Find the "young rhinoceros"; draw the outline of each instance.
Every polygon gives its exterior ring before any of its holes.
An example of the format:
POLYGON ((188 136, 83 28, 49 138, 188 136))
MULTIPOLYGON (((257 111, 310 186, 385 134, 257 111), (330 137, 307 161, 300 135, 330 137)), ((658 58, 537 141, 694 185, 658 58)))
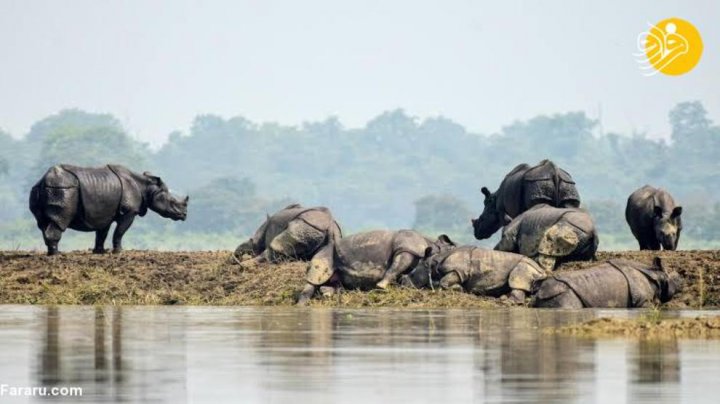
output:
POLYGON ((341 239, 335 243, 334 250, 324 250, 312 259, 306 277, 307 284, 299 296, 298 304, 305 304, 320 286, 340 283, 344 288, 367 290, 375 288, 385 289, 389 284, 396 281, 399 276, 414 269, 425 255, 428 248, 437 253, 456 246, 446 235, 442 235, 435 241, 425 237, 416 231, 408 230, 393 231, 379 230, 355 234, 341 239))
POLYGON ((484 186, 481 190, 484 196, 484 209, 479 217, 471 221, 473 226, 475 238, 479 240, 488 238, 508 222, 533 206, 543 203, 560 208, 573 207, 580 207, 580 198, 575 183, 569 173, 559 168, 551 160, 543 160, 537 165, 532 167, 527 164, 520 164, 507 174, 496 191, 492 193, 484 186))
POLYGON ((661 245, 664 250, 676 250, 682 228, 681 216, 683 207, 676 205, 671 195, 665 190, 646 185, 631 194, 628 199, 626 209, 625 216, 633 234, 638 241, 641 250, 661 250, 661 245))
POLYGON ((459 287, 466 292, 481 296, 499 297, 508 294, 511 300, 519 303, 524 301, 526 294, 531 293, 533 282, 546 278, 546 273, 536 262, 527 257, 517 254, 486 249, 472 246, 464 246, 433 255, 430 249, 426 250, 425 258, 421 262, 419 266, 408 275, 402 276, 401 285, 419 288, 431 287, 430 282, 439 281, 439 286, 444 289, 459 287))
POLYGON ((558 208, 543 204, 533 207, 520 215, 504 228, 503 235, 499 243, 495 246, 495 250, 518 253, 534 259, 546 270, 551 271, 562 262, 577 260, 593 260, 599 242, 593 219, 586 210, 578 208, 558 208))
POLYGON ((68 228, 87 232, 96 231, 94 253, 105 253, 104 244, 112 222, 117 223, 112 240, 114 254, 122 251, 122 238, 133 222, 136 216, 144 216, 149 208, 164 217, 174 220, 186 220, 189 197, 178 199, 171 194, 162 179, 149 173, 137 174, 120 165, 109 165, 97 168, 87 168, 68 165, 57 165, 50 168, 45 174, 32 188, 29 200, 29 208, 36 219, 38 228, 42 231, 48 255, 58 254, 58 244, 64 231, 68 228))
POLYGON ((329 209, 325 207, 303 207, 299 204, 292 204, 268 217, 251 238, 237 247, 233 255, 240 261, 245 253, 254 257, 239 263, 243 265, 254 264, 266 262, 274 262, 280 259, 291 259, 307 261, 324 249, 332 249, 333 244, 342 237, 341 229, 333 217, 329 209))
POLYGON ((651 266, 628 260, 618 259, 605 262, 587 269, 555 273, 535 285, 531 306, 535 307, 552 308, 631 308, 647 307, 658 303, 666 303, 682 289, 680 276, 675 272, 666 272, 657 256, 651 266))

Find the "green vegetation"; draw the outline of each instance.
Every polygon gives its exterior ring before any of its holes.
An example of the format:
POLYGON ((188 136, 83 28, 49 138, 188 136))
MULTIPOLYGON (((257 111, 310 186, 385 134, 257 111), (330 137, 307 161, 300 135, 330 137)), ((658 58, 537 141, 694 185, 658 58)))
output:
MULTIPOLYGON (((473 242, 470 219, 482 210, 481 185, 494 189, 508 171, 521 162, 535 163, 548 157, 573 174, 586 206, 595 217, 601 234, 601 249, 634 249, 636 244, 624 220, 625 199, 635 189, 647 183, 668 189, 685 208, 681 248, 711 248, 720 242, 720 190, 712 186, 720 180, 720 162, 715 155, 720 148, 720 127, 711 122, 700 102, 684 102, 668 112, 672 130, 669 143, 637 133, 626 135, 602 132, 599 123, 580 111, 539 117, 510 124, 494 135, 469 134, 461 125, 442 117, 420 120, 400 110, 384 112, 360 128, 346 128, 335 118, 293 126, 252 122, 240 116, 226 119, 213 115, 197 116, 188 133, 174 132, 159 150, 153 150, 127 133, 112 115, 66 110, 37 122, 23 138, 14 138, 0 131, 0 249, 42 248, 42 241, 26 205, 28 189, 51 166, 60 162, 81 165, 124 164, 136 171, 151 171, 161 176, 175 192, 191 194, 188 222, 174 223, 152 215, 137 221, 126 240, 128 248, 191 249, 231 248, 263 222, 264 214, 295 201, 308 205, 322 204, 331 208, 347 233, 374 228, 416 228, 434 236, 441 231, 462 242, 473 242)), ((93 236, 67 232, 61 248, 89 248, 93 236)))

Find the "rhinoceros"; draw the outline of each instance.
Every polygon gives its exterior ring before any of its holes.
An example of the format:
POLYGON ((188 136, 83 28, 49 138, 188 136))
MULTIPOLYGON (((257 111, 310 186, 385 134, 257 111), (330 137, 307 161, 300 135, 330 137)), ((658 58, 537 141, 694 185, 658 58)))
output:
POLYGON ((562 262, 578 260, 590 260, 594 258, 599 241, 594 222, 588 212, 579 208, 557 208, 544 204, 532 207, 515 218, 504 228, 502 238, 495 247, 496 250, 518 253, 534 259, 546 270, 551 271, 562 262))
POLYGON ((281 259, 287 259, 307 261, 324 248, 331 248, 334 243, 343 236, 340 228, 329 209, 325 207, 304 207, 299 204, 292 204, 268 217, 250 239, 242 243, 235 249, 234 256, 241 265, 255 264, 265 262, 275 262, 281 259), (240 262, 245 254, 250 254, 253 258, 240 262))
POLYGON ((656 257, 652 265, 648 265, 629 260, 619 259, 611 260, 586 269, 554 273, 535 285, 530 306, 549 308, 630 308, 648 307, 660 303, 665 303, 682 290, 681 278, 675 271, 667 272, 664 268, 660 259, 656 257))
POLYGON ((320 286, 340 284, 343 288, 366 290, 376 288, 385 289, 401 275, 414 269, 425 255, 428 248, 435 253, 454 248, 455 244, 444 234, 434 241, 413 230, 404 230, 396 231, 378 230, 355 234, 341 239, 335 243, 334 248, 324 250, 311 259, 306 278, 307 284, 299 296, 298 304, 304 304, 309 300, 320 286))
POLYGON ((664 250, 676 250, 682 228, 681 216, 683 207, 677 205, 672 197, 667 191, 653 187, 649 185, 645 185, 634 192, 629 196, 625 212, 626 220, 630 227, 633 234, 638 241, 641 250, 661 250, 661 245, 664 250))
POLYGON ((534 205, 542 203, 557 207, 580 207, 580 198, 574 182, 570 174, 558 167, 550 160, 544 160, 532 168, 527 164, 521 164, 517 166, 504 178, 496 192, 492 193, 484 186, 481 191, 484 195, 484 210, 478 218, 472 220, 475 238, 479 240, 488 238, 508 222, 534 205))
POLYGON ((175 220, 186 220, 189 196, 181 200, 171 194, 162 179, 147 172, 138 174, 120 165, 109 165, 97 168, 88 168, 62 164, 51 167, 31 189, 29 201, 29 207, 37 222, 37 226, 42 232, 48 255, 58 254, 58 244, 64 231, 68 228, 81 231, 96 233, 94 253, 105 253, 104 244, 112 222, 117 223, 112 239, 113 253, 119 253, 122 249, 122 238, 133 222, 136 216, 144 216, 149 208, 163 217, 175 220))
POLYGON ((492 250, 471 246, 463 246, 432 255, 432 250, 427 249, 425 257, 415 270, 401 278, 401 285, 410 287, 423 288, 431 287, 437 281, 442 289, 459 288, 466 292, 481 296, 499 297, 507 294, 513 302, 523 302, 527 294, 531 293, 533 282, 546 278, 546 272, 534 261, 529 258, 519 254, 492 250))

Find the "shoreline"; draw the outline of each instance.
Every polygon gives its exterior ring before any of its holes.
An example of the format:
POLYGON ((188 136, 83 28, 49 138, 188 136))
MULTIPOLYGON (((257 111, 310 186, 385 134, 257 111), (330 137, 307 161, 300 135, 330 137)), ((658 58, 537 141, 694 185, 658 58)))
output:
MULTIPOLYGON (((263 265, 244 270, 230 263, 230 251, 165 252, 128 250, 118 255, 97 255, 82 251, 73 251, 49 258, 41 252, 19 251, 0 251, 0 304, 101 305, 147 305, 286 306, 294 306, 297 295, 304 285, 305 262, 297 262, 263 265)), ((662 307, 669 309, 711 309, 720 307, 720 250, 692 250, 663 252, 635 251, 598 251, 598 260, 625 258, 649 263, 657 254, 668 269, 675 269, 685 280, 684 291, 662 307)), ((388 291, 345 291, 336 297, 312 299, 311 307, 371 308, 378 307, 403 308, 493 308, 512 306, 502 299, 482 298, 455 291, 415 290, 392 286, 388 291)), ((562 265, 558 271, 591 267, 594 262, 574 262, 562 265)))

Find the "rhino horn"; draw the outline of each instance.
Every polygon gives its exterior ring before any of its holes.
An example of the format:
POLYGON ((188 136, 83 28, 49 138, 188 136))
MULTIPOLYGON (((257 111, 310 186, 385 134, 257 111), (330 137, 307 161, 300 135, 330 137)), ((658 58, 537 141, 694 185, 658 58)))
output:
POLYGON ((487 187, 483 187, 482 186, 481 191, 486 197, 490 197, 491 195, 491 194, 487 187))

